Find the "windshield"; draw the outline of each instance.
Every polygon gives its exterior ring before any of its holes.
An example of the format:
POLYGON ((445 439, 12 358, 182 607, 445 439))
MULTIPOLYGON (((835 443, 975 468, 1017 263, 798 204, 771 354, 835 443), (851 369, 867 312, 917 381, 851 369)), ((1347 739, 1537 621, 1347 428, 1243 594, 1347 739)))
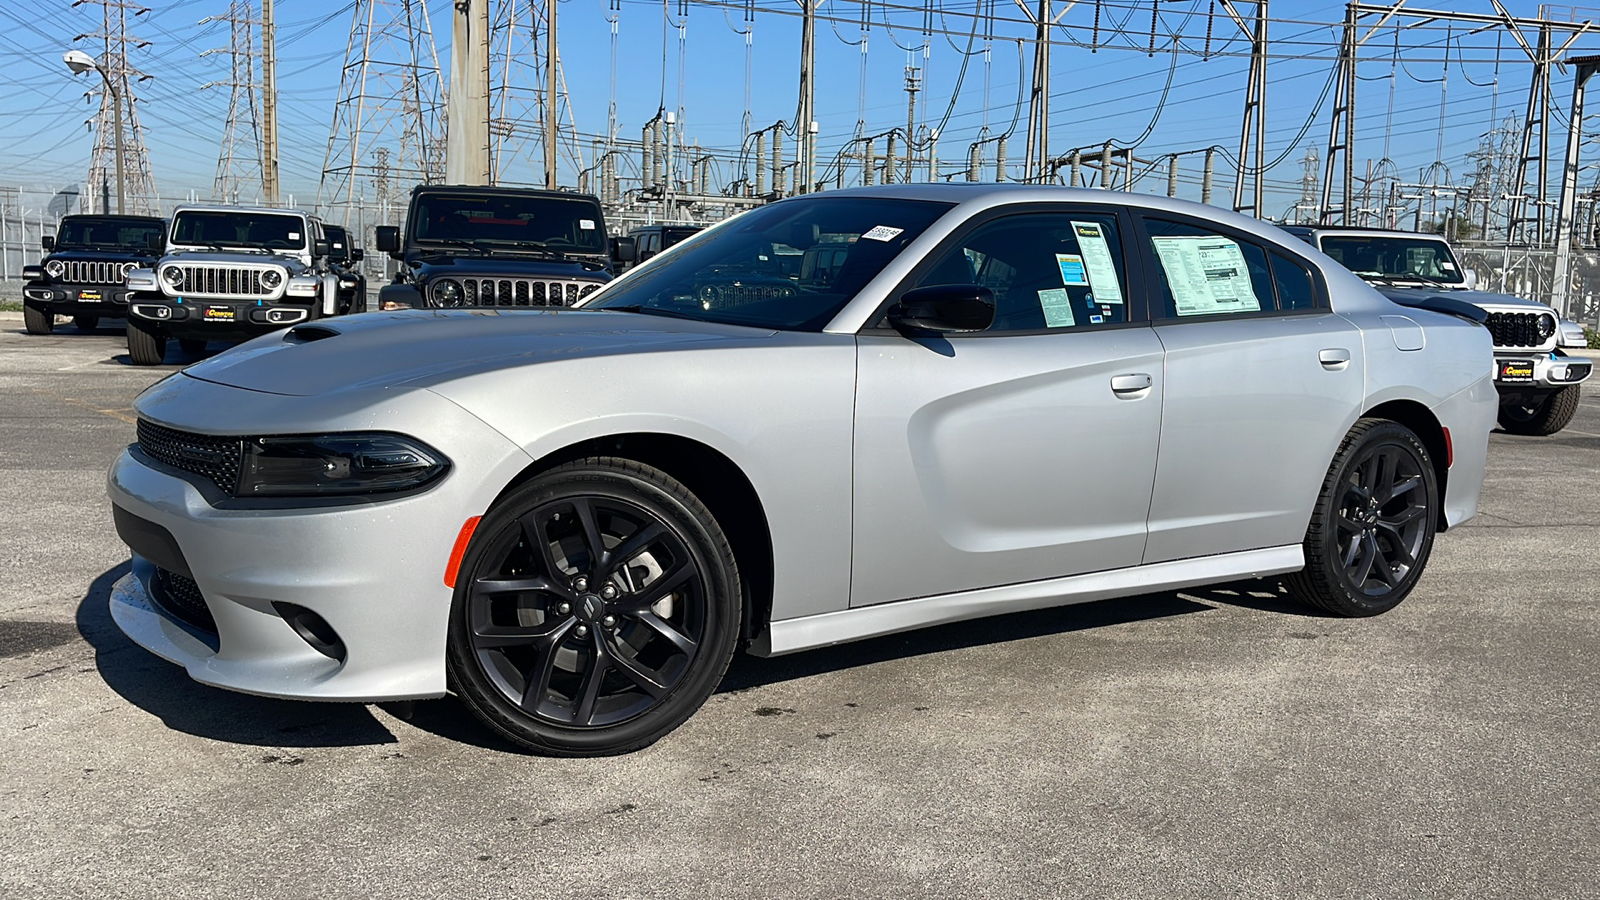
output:
POLYGON ((495 194, 423 193, 415 199, 410 219, 414 241, 480 245, 484 248, 517 248, 600 255, 607 251, 602 214, 594 200, 581 197, 524 196, 495 194))
POLYGON ((1368 278, 1390 280, 1423 280, 1447 284, 1464 284, 1464 277, 1445 241, 1420 237, 1414 238, 1391 236, 1323 235, 1320 250, 1356 274, 1368 278))
POLYGON ((229 248, 299 250, 306 247, 305 222, 300 216, 236 211, 184 211, 178 213, 173 221, 173 244, 229 248))
POLYGON ((61 222, 56 240, 56 249, 93 248, 108 248, 144 250, 160 246, 164 233, 164 222, 145 219, 95 219, 67 218, 61 222))
POLYGON ((330 259, 336 262, 348 262, 350 257, 347 234, 341 226, 325 226, 324 234, 328 242, 330 259))
POLYGON ((591 308, 635 308, 642 312, 786 330, 819 331, 862 288, 907 246, 952 206, 939 202, 861 197, 810 197, 759 207, 656 258, 607 289, 591 308))

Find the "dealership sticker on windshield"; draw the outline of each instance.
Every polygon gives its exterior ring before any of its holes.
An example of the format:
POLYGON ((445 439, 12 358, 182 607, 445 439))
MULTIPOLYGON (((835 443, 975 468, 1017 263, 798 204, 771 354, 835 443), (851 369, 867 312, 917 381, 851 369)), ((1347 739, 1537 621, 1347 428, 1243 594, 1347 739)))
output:
POLYGON ((287 240, 298 240, 301 238, 301 234, 298 232, 289 232, 287 236, 287 240))
POLYGON ((892 239, 902 233, 904 229, 880 225, 874 227, 860 236, 864 239, 886 242, 892 239))
POLYGON ((586 219, 579 219, 579 226, 581 230, 594 230, 596 226, 594 220, 586 219))

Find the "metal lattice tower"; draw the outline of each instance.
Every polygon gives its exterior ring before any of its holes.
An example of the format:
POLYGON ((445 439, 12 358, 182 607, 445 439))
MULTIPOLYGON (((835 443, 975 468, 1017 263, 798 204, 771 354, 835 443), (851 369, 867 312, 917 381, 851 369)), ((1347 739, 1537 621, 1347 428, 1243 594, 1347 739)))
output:
POLYGON ((444 171, 443 91, 441 73, 426 5, 422 0, 356 0, 344 65, 318 196, 319 203, 342 208, 345 225, 349 225, 353 206, 376 191, 378 179, 406 184, 439 182, 444 171))
POLYGON ((257 197, 262 187, 263 173, 263 149, 259 95, 261 85, 257 78, 257 60, 260 54, 257 43, 259 20, 255 18, 250 0, 233 0, 226 15, 210 17, 210 21, 227 21, 230 25, 231 42, 229 48, 204 51, 202 57, 217 53, 229 53, 231 72, 229 81, 211 82, 201 87, 225 86, 231 88, 228 113, 220 146, 212 197, 225 202, 239 202, 257 197))
MULTIPOLYGON (((489 65, 491 183, 542 183, 545 166, 543 145, 549 90, 546 56, 548 28, 547 10, 550 0, 497 0, 491 16, 489 65)), ((576 129, 559 54, 555 65, 557 120, 565 119, 575 135, 576 129)), ((569 143, 562 148, 579 172, 587 168, 578 151, 569 143)))
MULTIPOLYGON (((76 37, 74 41, 94 41, 100 44, 98 63, 107 78, 115 85, 123 109, 124 185, 127 214, 155 214, 160 206, 137 112, 137 101, 132 89, 133 85, 150 77, 131 66, 127 58, 129 48, 142 49, 150 44, 128 33, 127 27, 130 9, 135 16, 149 12, 148 8, 123 0, 80 0, 82 4, 102 6, 102 29, 76 37)), ((95 141, 88 175, 86 211, 110 212, 111 182, 116 178, 116 111, 113 99, 106 93, 103 81, 92 85, 88 96, 98 95, 100 102, 93 126, 95 141)))

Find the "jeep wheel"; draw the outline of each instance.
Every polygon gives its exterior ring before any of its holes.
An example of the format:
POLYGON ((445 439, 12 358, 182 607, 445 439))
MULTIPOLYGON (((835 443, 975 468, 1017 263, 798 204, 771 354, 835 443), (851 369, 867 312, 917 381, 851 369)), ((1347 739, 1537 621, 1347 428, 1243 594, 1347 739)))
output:
POLYGON ((1504 404, 1500 407, 1498 420, 1502 429, 1512 434, 1535 436, 1547 436, 1558 432, 1568 425, 1577 411, 1581 393, 1579 385, 1571 385, 1540 396, 1531 403, 1518 401, 1504 404))
POLYGON ((1303 544, 1306 568, 1285 578, 1292 595, 1336 615, 1352 617, 1377 615, 1398 605, 1415 585, 1430 555, 1440 503, 1435 470, 1425 447, 1411 430, 1390 420, 1360 419, 1345 438, 1326 476, 1303 544))
POLYGON ((31 335, 41 335, 52 334, 54 327, 54 315, 51 311, 38 309, 30 305, 24 305, 24 317, 26 332, 31 335))
POLYGON ((76 328, 82 332, 92 332, 97 328, 99 321, 99 315, 83 314, 73 316, 73 322, 76 328))
POLYGON ((165 335, 156 330, 158 326, 147 325, 137 320, 130 319, 126 330, 128 351, 130 360, 134 365, 160 365, 164 359, 167 340, 165 335))

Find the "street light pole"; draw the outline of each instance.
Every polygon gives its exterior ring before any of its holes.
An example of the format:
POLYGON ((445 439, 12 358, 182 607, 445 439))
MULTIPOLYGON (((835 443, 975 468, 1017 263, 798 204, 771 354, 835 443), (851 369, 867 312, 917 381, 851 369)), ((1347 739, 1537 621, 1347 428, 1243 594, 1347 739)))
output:
POLYGON ((122 109, 120 94, 105 71, 96 67, 102 76, 114 104, 115 149, 117 176, 117 211, 119 215, 125 215, 125 194, 124 143, 122 109))

